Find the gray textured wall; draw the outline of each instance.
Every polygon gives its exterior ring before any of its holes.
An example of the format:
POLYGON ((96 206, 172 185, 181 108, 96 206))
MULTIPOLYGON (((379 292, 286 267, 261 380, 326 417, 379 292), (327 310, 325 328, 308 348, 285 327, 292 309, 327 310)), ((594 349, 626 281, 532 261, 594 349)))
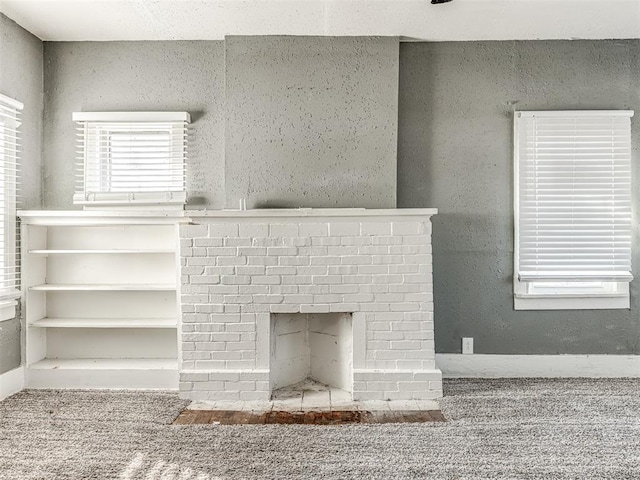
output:
POLYGON ((239 198, 247 198, 247 207, 395 207, 396 193, 397 103, 398 99, 398 39, 391 37, 232 37, 225 40, 226 60, 226 206, 237 209, 239 198))
POLYGON ((44 133, 47 147, 44 152, 44 205, 50 209, 73 209, 72 198, 74 190, 73 178, 75 153, 75 126, 70 119, 74 111, 158 111, 169 110, 188 111, 192 114, 193 141, 190 146, 187 179, 189 187, 189 204, 193 206, 205 205, 211 208, 222 208, 224 199, 224 53, 223 42, 195 41, 170 42, 45 42, 45 100, 44 133))
MULTIPOLYGON (((436 347, 438 352, 461 352, 460 337, 474 336, 476 353, 517 354, 640 354, 639 278, 631 283, 631 310, 579 311, 514 311, 512 305, 513 250, 512 189, 512 110, 563 109, 634 109, 637 115, 632 121, 632 132, 634 185, 640 185, 637 164, 640 136, 640 41, 539 41, 535 42, 422 43, 402 44, 400 66, 398 202, 400 207, 438 207, 440 212, 434 219, 433 232, 436 347)), ((640 277, 640 246, 635 228, 633 259, 636 275, 640 277)), ((634 204, 638 205, 640 189, 634 188, 634 204)), ((638 225, 637 208, 633 224, 638 225)))
MULTIPOLYGON (((22 188, 23 208, 33 209, 41 207, 41 166, 43 107, 42 95, 43 89, 43 46, 41 41, 0 13, 0 92, 24 103, 22 130, 22 188)), ((20 365, 20 323, 18 319, 0 322, 0 374, 12 369, 20 365)))
MULTIPOLYGON (((436 341, 437 352, 460 352, 460 336, 474 336, 477 353, 640 353, 640 316, 638 312, 638 280, 631 283, 632 309, 611 311, 515 312, 512 306, 512 113, 514 109, 582 109, 595 108, 636 109, 640 116, 640 43, 636 41, 543 41, 539 42, 408 43, 400 45, 400 76, 398 136, 398 206, 403 207, 438 207, 441 213, 434 218, 434 246, 436 341)), ((121 43, 45 43, 47 105, 45 204, 47 208, 71 208, 73 149, 71 111, 80 110, 188 108, 203 112, 195 124, 199 144, 190 179, 190 190, 208 206, 215 208, 223 206, 224 150, 224 46, 222 42, 129 42, 121 43)), ((256 83, 274 82, 278 72, 260 69, 253 70, 256 83)), ((639 159, 640 118, 632 119, 634 158, 639 159)), ((312 89, 306 95, 285 102, 288 108, 306 108, 312 89)), ((229 174, 248 176, 259 168, 239 158, 243 168, 229 174)), ((366 55, 375 68, 362 67, 372 78, 378 71, 379 59, 366 55)), ((293 163, 291 172, 281 172, 296 176, 303 170, 293 163)), ((634 248, 636 270, 640 269, 639 247, 634 248)), ((639 184, 638 168, 634 165, 634 184, 639 184)), ((291 188, 303 198, 300 186, 291 188)), ((269 129, 261 127, 262 139, 269 129)), ((636 231, 633 245, 639 245, 636 231)), ((255 87, 268 94, 260 84, 255 87)), ((283 47, 281 55, 291 51, 283 47)))

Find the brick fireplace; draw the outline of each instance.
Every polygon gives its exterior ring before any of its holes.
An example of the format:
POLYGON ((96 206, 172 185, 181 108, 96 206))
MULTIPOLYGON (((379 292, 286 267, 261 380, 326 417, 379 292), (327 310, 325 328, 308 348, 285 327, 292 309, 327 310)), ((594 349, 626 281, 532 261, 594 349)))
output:
POLYGON ((441 372, 435 368, 432 289, 431 218, 436 209, 283 209, 279 210, 217 211, 189 211, 191 223, 180 226, 181 294, 181 330, 180 395, 193 400, 253 401, 270 399, 274 390, 307 377, 346 390, 353 400, 420 400, 442 397, 441 372))

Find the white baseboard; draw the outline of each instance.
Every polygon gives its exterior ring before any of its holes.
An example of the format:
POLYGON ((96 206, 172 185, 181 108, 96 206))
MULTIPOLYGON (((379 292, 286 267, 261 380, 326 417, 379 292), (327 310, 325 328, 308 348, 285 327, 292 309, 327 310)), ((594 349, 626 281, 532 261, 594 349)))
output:
POLYGON ((481 378, 556 377, 589 377, 593 378, 602 377, 640 377, 640 355, 498 355, 476 354, 436 354, 436 365, 442 372, 445 378, 475 377, 481 378))
POLYGON ((22 366, 0 375, 0 401, 20 391, 24 388, 24 368, 22 366))

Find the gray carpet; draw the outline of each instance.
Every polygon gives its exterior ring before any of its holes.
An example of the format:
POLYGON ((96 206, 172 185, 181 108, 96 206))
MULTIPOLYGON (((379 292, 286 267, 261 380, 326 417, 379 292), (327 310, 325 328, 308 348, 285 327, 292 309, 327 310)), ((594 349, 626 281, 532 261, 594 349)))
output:
POLYGON ((640 479, 640 380, 446 380, 442 406, 449 423, 328 426, 282 425, 235 426, 204 425, 174 426, 169 424, 186 403, 171 393, 52 391, 25 391, 0 402, 0 480, 54 479, 191 480, 237 479, 393 478, 476 479, 488 478, 547 479, 640 479))

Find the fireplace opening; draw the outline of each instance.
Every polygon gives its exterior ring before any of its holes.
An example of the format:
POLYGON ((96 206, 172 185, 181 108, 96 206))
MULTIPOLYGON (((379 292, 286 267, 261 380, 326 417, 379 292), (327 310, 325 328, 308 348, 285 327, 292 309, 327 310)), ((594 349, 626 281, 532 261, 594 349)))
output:
POLYGON ((315 382, 345 391, 351 396, 353 388, 353 348, 352 315, 348 313, 329 313, 317 314, 271 314, 270 382, 272 395, 276 395, 276 391, 301 383, 315 382))

